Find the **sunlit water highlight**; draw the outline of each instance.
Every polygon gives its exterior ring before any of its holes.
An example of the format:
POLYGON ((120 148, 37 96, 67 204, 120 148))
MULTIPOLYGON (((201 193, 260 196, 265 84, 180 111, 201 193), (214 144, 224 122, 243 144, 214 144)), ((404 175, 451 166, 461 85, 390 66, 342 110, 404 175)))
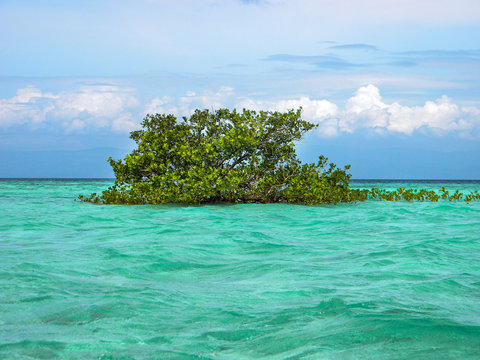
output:
MULTIPOLYGON (((377 201, 333 206, 257 205, 219 205, 192 207, 168 206, 100 206, 73 201, 77 195, 101 191, 112 181, 68 181, 0 180, 0 359, 234 359, 480 359, 480 202, 413 203, 377 201)), ((386 188, 409 187, 437 189, 479 190, 480 183, 383 183, 367 182, 353 185, 386 188)))

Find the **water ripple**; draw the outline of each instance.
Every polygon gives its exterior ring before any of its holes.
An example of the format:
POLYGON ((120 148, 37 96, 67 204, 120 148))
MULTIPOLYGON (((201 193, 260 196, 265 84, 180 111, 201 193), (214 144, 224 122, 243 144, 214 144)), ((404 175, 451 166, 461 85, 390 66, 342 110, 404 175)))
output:
MULTIPOLYGON (((98 192, 110 182, 0 181, 0 358, 36 359, 71 358, 114 359, 230 359, 257 358, 280 359, 405 359, 480 358, 480 237, 480 203, 393 203, 378 201, 334 206, 242 205, 192 207, 178 206, 96 206, 73 201, 77 194, 98 192)), ((467 183, 464 190, 477 190, 480 184, 467 183)), ((420 184, 438 189, 445 184, 420 184)))

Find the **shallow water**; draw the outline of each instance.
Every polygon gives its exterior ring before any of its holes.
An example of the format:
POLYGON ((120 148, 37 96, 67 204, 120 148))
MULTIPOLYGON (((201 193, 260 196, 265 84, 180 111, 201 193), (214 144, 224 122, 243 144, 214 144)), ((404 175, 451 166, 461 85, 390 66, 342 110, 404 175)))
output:
MULTIPOLYGON (((467 204, 463 202, 414 203, 377 201, 333 206, 257 205, 219 205, 195 207, 169 206, 100 206, 73 201, 77 195, 102 191, 111 181, 0 180, 0 358, 11 359, 245 359, 480 359, 480 202, 467 204)), ((409 187, 437 189, 445 185, 449 189, 480 190, 480 183, 398 183, 358 182, 353 186, 386 188, 409 187)))

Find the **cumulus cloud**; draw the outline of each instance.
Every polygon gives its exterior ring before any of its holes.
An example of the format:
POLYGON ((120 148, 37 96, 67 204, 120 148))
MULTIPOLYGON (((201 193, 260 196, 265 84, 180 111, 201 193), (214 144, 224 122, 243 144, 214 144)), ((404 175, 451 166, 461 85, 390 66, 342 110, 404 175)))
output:
POLYGON ((302 97, 298 99, 282 100, 276 102, 262 101, 258 101, 251 99, 245 99, 236 104, 236 108, 240 109, 245 108, 245 109, 258 110, 280 111, 282 112, 302 107, 302 117, 308 120, 319 125, 319 131, 323 134, 329 136, 335 136, 338 132, 338 122, 335 118, 338 114, 339 111, 337 105, 327 100, 312 100, 307 97, 302 97))
POLYGON ((373 85, 368 85, 358 89, 354 95, 346 101, 345 109, 339 109, 337 105, 327 100, 313 100, 307 97, 303 97, 293 100, 284 100, 273 102, 245 99, 237 104, 238 108, 260 109, 280 111, 302 107, 304 118, 319 125, 318 131, 321 136, 335 136, 342 132, 352 133, 359 129, 372 129, 381 133, 389 132, 410 135, 416 131, 425 130, 441 135, 450 132, 456 132, 465 136, 480 136, 480 109, 473 107, 461 107, 445 96, 433 101, 426 101, 423 106, 405 106, 395 102, 389 104, 383 101, 378 88, 373 85))
POLYGON ((426 101, 423 106, 408 106, 402 105, 397 102, 388 103, 383 100, 379 89, 371 84, 359 88, 352 97, 347 100, 343 109, 333 102, 323 99, 312 99, 305 96, 294 99, 287 99, 275 101, 263 100, 252 98, 237 98, 232 88, 228 87, 222 87, 216 91, 205 91, 199 95, 193 92, 187 92, 185 96, 179 98, 165 97, 152 99, 146 106, 144 113, 169 113, 181 116, 189 115, 197 108, 215 109, 233 104, 236 109, 243 109, 277 111, 285 111, 302 107, 302 114, 303 118, 318 125, 317 131, 320 136, 335 136, 341 133, 352 133, 361 129, 371 129, 378 133, 399 133, 410 135, 417 131, 429 131, 438 135, 454 132, 463 136, 480 136, 480 109, 473 107, 461 107, 445 96, 433 101, 426 101))
POLYGON ((200 92, 187 91, 182 97, 156 97, 143 104, 136 98, 134 90, 115 86, 98 85, 80 87, 73 90, 54 93, 44 92, 34 87, 28 87, 18 90, 16 95, 7 99, 0 99, 0 128, 22 124, 35 127, 44 126, 59 126, 68 132, 88 131, 90 129, 103 127, 115 132, 128 132, 138 127, 141 116, 150 113, 165 113, 180 116, 190 116, 196 108, 217 109, 223 107, 245 108, 255 110, 285 111, 302 107, 302 117, 318 125, 317 131, 320 136, 335 136, 342 133, 353 133, 359 130, 368 129, 378 133, 398 133, 409 135, 419 132, 428 132, 438 135, 450 133, 470 137, 480 137, 480 108, 473 106, 460 106, 446 96, 426 101, 422 106, 409 106, 394 102, 388 102, 383 99, 378 88, 373 85, 361 86, 345 103, 342 107, 326 99, 314 99, 304 96, 298 98, 278 100, 262 100, 252 97, 237 97, 233 88, 224 86, 215 91, 207 90, 200 92))
POLYGON ((36 124, 43 122, 45 120, 47 112, 52 109, 51 103, 55 98, 54 94, 46 93, 42 93, 40 90, 33 87, 28 87, 17 90, 17 95, 9 99, 0 99, 0 125, 6 126, 18 123, 30 122, 36 124))
POLYGON ((138 101, 134 95, 134 90, 107 85, 98 85, 94 86, 83 86, 70 91, 65 91, 57 93, 45 93, 31 86, 17 90, 17 96, 7 99, 0 99, 0 126, 4 127, 13 125, 26 124, 37 126, 44 124, 59 124, 69 131, 78 131, 90 128, 109 127, 115 131, 131 131, 136 125, 129 111, 138 105, 138 101))
POLYGON ((195 109, 216 109, 224 107, 227 107, 234 93, 234 89, 227 86, 222 86, 216 91, 212 91, 206 90, 199 94, 192 91, 187 91, 185 95, 177 99, 169 96, 159 97, 154 98, 146 104, 144 114, 153 114, 157 113, 174 114, 178 116, 187 116, 192 114, 195 109))
POLYGON ((480 118, 473 116, 475 112, 468 108, 463 108, 454 103, 448 97, 444 96, 434 101, 426 101, 423 106, 415 106, 411 107, 402 105, 396 102, 389 104, 384 102, 380 96, 379 89, 372 85, 368 85, 359 89, 353 97, 348 100, 344 111, 340 118, 339 125, 342 131, 352 132, 358 128, 373 128, 384 129, 390 132, 403 133, 409 135, 418 130, 423 129, 428 129, 437 133, 442 133, 454 131, 464 131, 470 129, 478 128, 480 124, 480 118))

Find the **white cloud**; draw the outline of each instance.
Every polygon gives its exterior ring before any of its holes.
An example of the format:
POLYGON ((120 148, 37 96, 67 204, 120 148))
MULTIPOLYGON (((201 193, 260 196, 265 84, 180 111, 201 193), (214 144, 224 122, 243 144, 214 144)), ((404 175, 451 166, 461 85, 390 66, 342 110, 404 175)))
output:
POLYGON ((66 92, 60 93, 55 102, 55 108, 56 112, 59 117, 76 117, 85 112, 95 118, 110 118, 116 116, 121 113, 127 108, 138 105, 138 101, 133 97, 130 89, 124 89, 114 86, 84 86, 77 89, 73 92, 66 92))
POLYGON ((302 117, 308 120, 319 125, 318 131, 327 136, 332 136, 337 135, 338 129, 338 122, 335 118, 338 113, 338 108, 336 104, 326 100, 312 100, 307 97, 302 97, 298 99, 283 100, 275 102, 261 101, 256 101, 252 99, 245 99, 236 104, 236 108, 239 109, 264 110, 285 112, 291 109, 297 109, 302 107, 302 117))
POLYGON ((192 91, 187 91, 185 96, 176 99, 172 97, 165 96, 161 98, 157 97, 151 100, 145 107, 144 114, 153 114, 157 113, 166 114, 174 114, 178 116, 187 116, 192 114, 195 109, 216 109, 228 106, 230 100, 234 94, 233 88, 226 86, 222 86, 216 91, 205 90, 200 95, 192 91))
POLYGON ((28 122, 37 124, 45 121, 46 114, 51 108, 50 102, 55 100, 55 96, 49 93, 43 93, 39 90, 33 87, 28 87, 17 90, 17 95, 9 99, 0 99, 0 125, 6 126, 14 124, 20 124, 28 122))
POLYGON ((367 109, 371 109, 375 108, 382 109, 387 106, 382 102, 380 94, 379 89, 374 86, 370 84, 370 85, 359 88, 356 93, 355 96, 349 99, 346 104, 346 111, 352 113, 359 114, 367 109))
POLYGON ((445 131, 460 130, 465 128, 466 124, 460 121, 462 113, 458 105, 452 103, 450 99, 444 96, 434 101, 427 101, 423 107, 412 107, 402 106, 397 103, 393 103, 388 107, 389 119, 389 123, 387 127, 389 131, 398 132, 409 134, 423 126, 440 131, 445 131))
POLYGON ((227 106, 231 103, 238 109, 244 108, 254 110, 285 111, 302 107, 302 114, 303 118, 314 123, 318 124, 318 133, 322 136, 335 136, 342 132, 352 133, 360 129, 372 129, 378 133, 402 133, 408 135, 423 129, 439 135, 454 131, 464 136, 480 136, 480 110, 475 107, 460 107, 445 96, 433 101, 426 101, 424 105, 411 107, 402 105, 396 102, 388 103, 383 100, 377 87, 371 84, 359 88, 352 97, 347 100, 344 109, 340 109, 335 103, 324 99, 313 99, 304 96, 296 99, 287 99, 276 101, 260 100, 253 98, 236 98, 233 89, 229 87, 222 87, 217 92, 205 91, 201 94, 189 92, 184 96, 177 99, 169 97, 156 98, 149 102, 145 109, 145 113, 169 113, 183 116, 191 114, 195 108, 203 108, 214 109, 227 106))
POLYGON ((341 114, 339 123, 342 131, 352 132, 358 128, 374 128, 385 129, 391 132, 397 132, 410 135, 415 131, 421 128, 427 128, 438 133, 460 130, 464 130, 469 127, 472 128, 479 119, 472 118, 469 114, 467 110, 461 110, 459 106, 453 103, 448 97, 444 96, 434 101, 426 101, 424 105, 411 107, 403 106, 396 102, 388 104, 383 101, 380 95, 378 88, 372 85, 368 85, 359 89, 354 97, 350 98, 347 102, 344 112, 341 114), (462 118, 468 115, 470 123, 468 123, 462 118))
POLYGON ((179 114, 178 108, 175 104, 177 100, 171 97, 165 96, 161 98, 155 98, 150 101, 145 107, 144 114, 154 114, 158 113, 163 114, 179 114))
POLYGON ((7 99, 0 99, 0 126, 4 127, 19 124, 39 125, 43 123, 51 123, 60 124, 68 131, 80 131, 88 128, 109 127, 115 131, 130 131, 136 126, 128 110, 138 106, 138 101, 135 97, 132 89, 101 85, 102 86, 83 86, 73 90, 60 92, 56 94, 44 93, 40 90, 31 86, 17 90, 17 96, 7 99))
POLYGON ((293 100, 283 100, 275 102, 259 101, 252 99, 244 99, 237 104, 237 108, 244 108, 283 111, 303 107, 303 117, 307 120, 319 124, 318 133, 323 136, 334 136, 341 132, 352 133, 358 129, 367 128, 373 129, 379 133, 401 133, 409 135, 418 130, 423 129, 439 134, 455 131, 464 136, 480 136, 480 109, 473 107, 460 107, 445 96, 433 101, 426 101, 423 106, 403 106, 396 102, 389 104, 383 101, 378 88, 371 84, 359 88, 353 97, 349 98, 343 110, 339 110, 336 104, 325 100, 313 100, 307 97, 303 97, 293 100))
POLYGON ((248 99, 243 100, 236 104, 236 108, 242 109, 243 108, 255 110, 285 111, 302 107, 304 117, 318 123, 325 119, 336 115, 338 111, 338 107, 334 104, 326 100, 312 100, 307 97, 302 97, 299 99, 282 100, 277 102, 259 101, 248 99))
POLYGON ((480 108, 473 106, 460 106, 444 95, 438 99, 426 101, 423 106, 408 106, 383 100, 377 87, 371 84, 360 88, 345 103, 343 108, 326 99, 314 99, 304 96, 297 98, 274 101, 248 97, 238 97, 231 87, 224 86, 215 91, 189 92, 178 98, 164 96, 154 98, 142 106, 136 97, 133 89, 110 86, 83 86, 70 91, 47 93, 33 87, 28 87, 18 90, 16 95, 7 99, 0 99, 0 126, 5 127, 23 123, 33 127, 44 126, 61 126, 68 132, 88 131, 90 129, 103 127, 115 132, 128 132, 138 127, 142 113, 165 113, 179 116, 188 116, 196 109, 217 109, 223 107, 235 107, 240 110, 244 108, 256 110, 285 111, 302 107, 304 119, 318 124, 318 134, 322 136, 335 136, 341 133, 353 133, 361 129, 370 129, 378 133, 399 133, 410 135, 416 132, 429 132, 439 135, 451 133, 469 137, 480 137, 480 108))
POLYGON ((378 88, 372 85, 368 85, 358 89, 355 95, 349 99, 346 104, 345 109, 340 118, 339 125, 340 130, 347 132, 352 132, 359 127, 384 127, 387 123, 387 115, 385 110, 388 106, 383 102, 378 88))

